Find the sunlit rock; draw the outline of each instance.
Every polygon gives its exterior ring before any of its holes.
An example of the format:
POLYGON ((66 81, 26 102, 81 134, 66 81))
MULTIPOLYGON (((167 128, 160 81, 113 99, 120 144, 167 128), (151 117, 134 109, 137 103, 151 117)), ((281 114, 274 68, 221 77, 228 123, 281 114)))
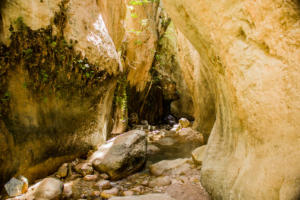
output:
POLYGON ((107 173, 112 179, 117 179, 125 177, 138 170, 142 167, 146 160, 147 148, 147 144, 146 135, 144 131, 132 130, 116 137, 103 145, 89 158, 89 161, 93 163, 93 167, 98 171, 107 173))
POLYGON ((69 167, 68 163, 64 163, 58 170, 56 174, 57 177, 60 178, 64 178, 68 175, 68 171, 69 167))
POLYGON ((33 195, 34 199, 40 199, 55 200, 60 198, 62 194, 64 185, 62 182, 57 179, 51 178, 45 178, 45 179, 41 181, 35 190, 34 194, 33 195))
POLYGON ((185 118, 181 118, 179 121, 179 124, 181 128, 186 128, 190 126, 190 124, 189 120, 185 118))
POLYGON ((9 196, 13 197, 26 193, 28 189, 28 180, 24 177, 20 177, 17 179, 13 177, 13 178, 9 179, 11 180, 4 185, 6 191, 9 196))
POLYGON ((188 174, 190 169, 191 169, 191 162, 193 162, 189 159, 177 159, 175 160, 164 160, 149 166, 149 167, 151 174, 156 175, 154 176, 169 175, 173 175, 188 174))

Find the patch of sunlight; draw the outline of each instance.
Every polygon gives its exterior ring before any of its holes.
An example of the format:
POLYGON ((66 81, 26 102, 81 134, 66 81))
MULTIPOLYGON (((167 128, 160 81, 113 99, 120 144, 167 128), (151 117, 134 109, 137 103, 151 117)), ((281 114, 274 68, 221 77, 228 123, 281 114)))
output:
POLYGON ((105 52, 110 58, 117 59, 119 63, 120 68, 122 71, 122 64, 120 60, 120 58, 117 52, 113 41, 109 34, 108 30, 101 14, 99 14, 98 18, 94 24, 93 24, 95 31, 89 33, 86 39, 98 48, 98 50, 100 53, 105 52))
POLYGON ((89 159, 92 160, 99 158, 103 158, 112 145, 113 145, 114 139, 109 140, 107 143, 106 143, 102 145, 101 146, 97 151, 93 153, 93 156, 89 159))

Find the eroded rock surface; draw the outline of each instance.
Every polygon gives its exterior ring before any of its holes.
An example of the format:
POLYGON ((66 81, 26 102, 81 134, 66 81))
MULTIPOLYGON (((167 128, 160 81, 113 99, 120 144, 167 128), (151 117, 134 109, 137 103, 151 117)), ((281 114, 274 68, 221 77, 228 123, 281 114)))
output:
POLYGON ((196 76, 205 75, 209 90, 212 94, 216 107, 216 120, 211 133, 203 162, 202 175, 202 183, 215 199, 296 199, 300 197, 299 168, 300 163, 299 126, 299 83, 300 71, 298 67, 300 62, 299 45, 299 3, 295 1, 285 1, 277 0, 257 1, 245 0, 231 1, 163 0, 164 5, 175 25, 193 45, 200 55, 200 65, 194 69, 203 71, 196 76), (284 162, 286 167, 281 167, 284 162))
MULTIPOLYGON (((111 16, 112 8, 106 4, 116 3, 118 1, 84 2, 76 0, 30 1, 13 0, 13 1, 1 1, 0 34, 0 66, 0 147, 0 182, 1 186, 13 176, 23 175, 31 181, 47 175, 52 172, 63 163, 84 154, 90 149, 105 141, 109 128, 110 116, 117 76, 120 72, 120 61, 113 39, 118 43, 123 36, 123 28, 118 26, 118 40, 115 32, 112 40, 108 32, 114 32, 117 28, 109 25, 109 31, 103 20, 113 21, 120 26, 125 14, 111 16)), ((124 13, 125 6, 120 5, 115 13, 124 13)))

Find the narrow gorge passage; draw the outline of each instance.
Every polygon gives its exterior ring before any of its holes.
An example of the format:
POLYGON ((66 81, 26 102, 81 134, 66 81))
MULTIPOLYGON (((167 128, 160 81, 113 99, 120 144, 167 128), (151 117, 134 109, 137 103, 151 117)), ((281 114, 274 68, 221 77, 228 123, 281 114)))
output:
POLYGON ((0 0, 0 199, 79 199, 142 200, 146 199, 181 200, 223 199, 228 200, 300 200, 300 96, 300 27, 300 4, 298 0, 238 0, 232 1, 204 0, 0 0))

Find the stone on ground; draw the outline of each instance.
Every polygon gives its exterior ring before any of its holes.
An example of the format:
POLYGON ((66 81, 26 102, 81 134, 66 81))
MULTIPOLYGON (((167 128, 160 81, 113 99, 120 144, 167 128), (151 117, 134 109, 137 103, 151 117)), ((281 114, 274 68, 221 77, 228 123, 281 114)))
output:
POLYGON ((65 178, 68 174, 68 163, 64 163, 58 170, 56 174, 57 177, 60 178, 65 178))
POLYGON ((159 152, 160 152, 160 149, 156 146, 152 144, 148 145, 147 146, 147 155, 154 155, 159 152))
POLYGON ((11 180, 4 185, 6 186, 4 186, 7 193, 10 197, 13 197, 26 193, 28 189, 28 181, 25 177, 21 177, 17 179, 13 177, 13 178, 9 179, 11 180))
POLYGON ((97 176, 99 175, 95 174, 93 175, 86 175, 83 179, 83 180, 88 181, 97 181, 99 177, 97 176))
POLYGON ((167 189, 166 193, 176 200, 209 200, 210 198, 208 194, 203 187, 189 183, 190 184, 173 184, 167 188, 167 189))
POLYGON ((190 124, 189 120, 185 118, 181 118, 179 121, 180 128, 186 128, 190 126, 190 124))
POLYGON ((60 180, 53 178, 45 178, 40 182, 35 191, 33 194, 34 199, 45 200, 53 200, 60 199, 61 196, 63 191, 64 184, 60 180))
POLYGON ((146 195, 132 196, 119 197, 115 197, 108 199, 111 200, 175 200, 175 199, 171 197, 167 194, 148 194, 146 195))
POLYGON ((153 188, 156 187, 166 186, 171 184, 172 182, 169 176, 160 176, 162 177, 158 177, 154 179, 149 182, 149 187, 153 188))
POLYGON ((188 174, 192 167, 191 162, 193 162, 189 159, 177 159, 175 160, 164 160, 154 164, 149 167, 151 173, 156 176, 167 175, 179 175, 188 174))
POLYGON ((102 190, 111 189, 112 187, 111 183, 107 180, 102 180, 96 183, 96 184, 99 188, 100 189, 102 190))
POLYGON ((119 189, 117 188, 113 188, 111 189, 102 191, 101 193, 101 197, 107 199, 112 197, 120 195, 119 194, 119 189))
POLYGON ((108 174, 112 180, 116 180, 127 176, 140 169, 144 164, 146 160, 147 148, 147 144, 146 135, 144 131, 136 130, 132 130, 116 137, 100 147, 91 157, 89 161, 93 163, 93 167, 100 172, 104 172, 108 174))
POLYGON ((187 141, 192 141, 199 143, 204 144, 204 139, 203 135, 199 132, 192 129, 193 128, 187 127, 189 128, 183 128, 179 131, 178 132, 178 136, 182 139, 180 140, 187 141))
POLYGON ((79 163, 79 164, 75 166, 75 171, 83 176, 94 174, 93 173, 94 170, 91 163, 79 163))
POLYGON ((193 160, 195 163, 196 164, 201 165, 203 160, 207 145, 202 145, 204 146, 199 147, 192 152, 192 156, 193 160))

